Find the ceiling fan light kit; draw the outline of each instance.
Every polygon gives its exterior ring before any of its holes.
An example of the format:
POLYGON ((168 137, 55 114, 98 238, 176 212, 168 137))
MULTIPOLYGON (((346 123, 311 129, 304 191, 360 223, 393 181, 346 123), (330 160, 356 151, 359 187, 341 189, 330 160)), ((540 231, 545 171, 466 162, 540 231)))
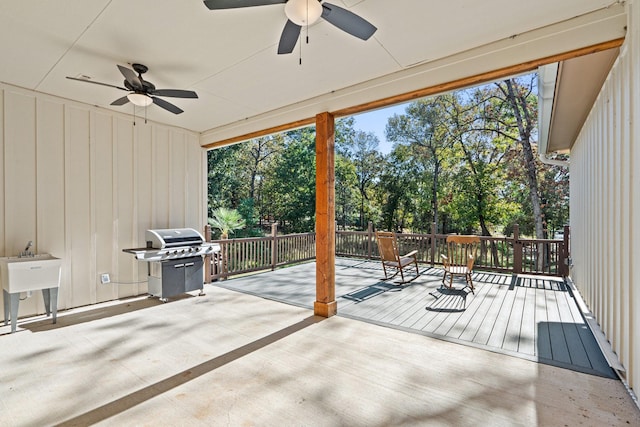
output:
POLYGON ((313 24, 321 17, 323 9, 320 3, 316 0, 289 0, 285 5, 285 14, 289 20, 300 26, 308 26, 313 24))
POLYGON ((146 95, 139 93, 132 93, 127 95, 127 99, 132 103, 137 106, 142 107, 146 107, 153 103, 153 102, 152 98, 146 95))

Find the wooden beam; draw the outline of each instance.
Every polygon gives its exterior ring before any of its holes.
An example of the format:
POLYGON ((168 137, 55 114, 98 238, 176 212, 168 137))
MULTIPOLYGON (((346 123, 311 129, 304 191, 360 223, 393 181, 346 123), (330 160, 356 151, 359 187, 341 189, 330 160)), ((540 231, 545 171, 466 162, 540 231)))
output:
POLYGON ((334 157, 335 139, 335 129, 334 116, 326 112, 316 115, 316 300, 314 304, 314 314, 323 317, 329 317, 337 314, 337 303, 335 299, 335 161, 334 157))
POLYGON ((211 143, 203 146, 203 148, 208 149, 220 148, 226 146, 264 136, 282 132, 307 126, 315 124, 315 118, 306 118, 301 120, 273 127, 227 139, 211 143))
POLYGON ((464 78, 394 96, 332 112, 335 117, 347 116, 402 103, 434 95, 487 83, 519 74, 535 71, 538 67, 614 48, 619 48, 624 41, 624 37, 595 45, 581 48, 547 57, 541 58, 464 78))

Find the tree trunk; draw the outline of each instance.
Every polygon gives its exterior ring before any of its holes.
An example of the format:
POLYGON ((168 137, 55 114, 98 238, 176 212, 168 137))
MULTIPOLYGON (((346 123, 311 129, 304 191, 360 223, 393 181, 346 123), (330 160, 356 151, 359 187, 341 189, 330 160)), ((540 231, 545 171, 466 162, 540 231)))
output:
MULTIPOLYGON (((523 149, 523 153, 526 170, 530 196, 534 218, 536 239, 544 239, 544 230, 542 212, 539 195, 537 176, 537 170, 530 140, 533 124, 528 114, 526 99, 520 95, 516 95, 513 86, 513 80, 505 80, 507 87, 507 99, 511 106, 516 120, 520 137, 519 139, 523 149)), ((540 243, 538 253, 537 266, 538 270, 542 270, 544 266, 544 248, 540 243)))
MULTIPOLYGON (((440 166, 439 162, 436 157, 434 164, 434 174, 432 186, 432 201, 433 217, 433 221, 436 225, 436 233, 438 226, 438 199, 437 192, 439 173, 440 166)), ((435 154, 434 157, 435 159, 435 154)))

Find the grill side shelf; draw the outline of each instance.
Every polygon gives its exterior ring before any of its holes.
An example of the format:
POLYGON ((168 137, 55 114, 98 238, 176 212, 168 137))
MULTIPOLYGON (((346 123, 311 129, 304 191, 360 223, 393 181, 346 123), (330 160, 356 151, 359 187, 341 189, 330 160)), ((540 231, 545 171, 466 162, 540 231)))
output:
POLYGON ((123 249, 123 252, 132 254, 136 256, 136 259, 141 259, 142 261, 145 257, 145 254, 149 252, 147 248, 131 248, 129 249, 123 249))

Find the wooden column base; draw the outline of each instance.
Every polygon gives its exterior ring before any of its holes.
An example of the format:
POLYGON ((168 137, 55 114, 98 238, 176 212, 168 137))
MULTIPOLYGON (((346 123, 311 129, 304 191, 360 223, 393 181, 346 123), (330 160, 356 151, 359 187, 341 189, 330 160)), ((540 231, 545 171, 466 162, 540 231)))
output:
POLYGON ((327 318, 333 316, 337 314, 337 302, 335 301, 327 303, 315 301, 314 304, 314 314, 318 316, 326 317, 327 318))

